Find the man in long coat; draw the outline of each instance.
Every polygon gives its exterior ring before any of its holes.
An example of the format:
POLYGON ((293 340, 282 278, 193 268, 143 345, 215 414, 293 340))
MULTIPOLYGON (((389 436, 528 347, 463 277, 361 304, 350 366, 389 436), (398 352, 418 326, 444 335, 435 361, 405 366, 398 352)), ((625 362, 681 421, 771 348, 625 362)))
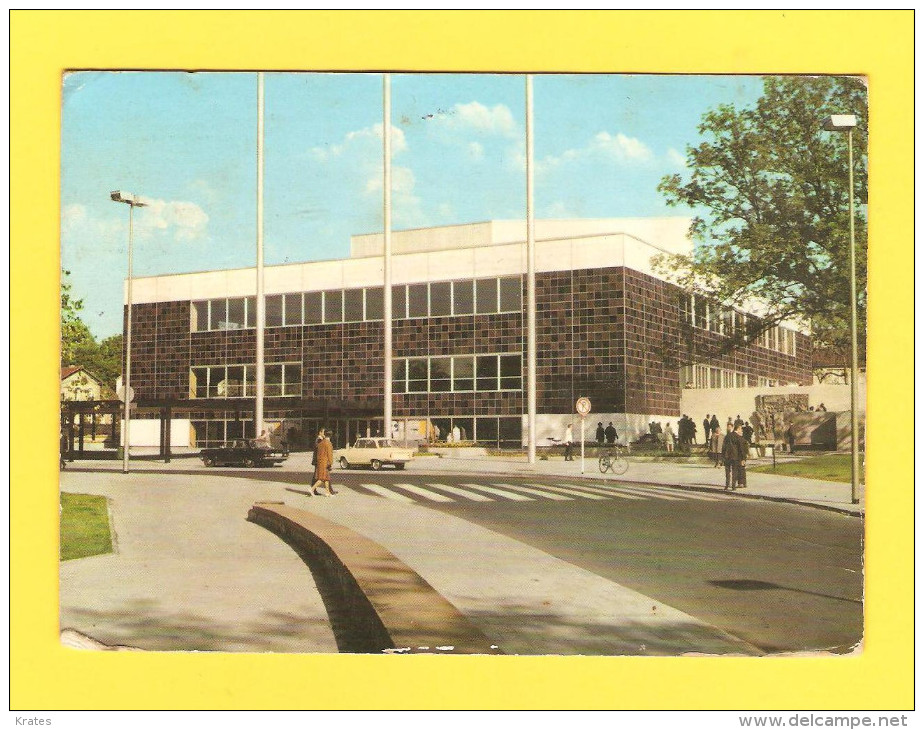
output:
POLYGON ((745 463, 748 456, 748 445, 741 433, 741 426, 737 426, 726 434, 722 450, 723 458, 725 462, 726 476, 726 490, 746 487, 746 478, 745 463))
POLYGON ((315 447, 315 466, 313 492, 315 495, 325 494, 325 496, 331 496, 337 492, 330 487, 330 471, 333 461, 333 451, 331 443, 326 437, 324 429, 320 429, 315 447), (326 488, 326 492, 319 491, 321 484, 326 488))

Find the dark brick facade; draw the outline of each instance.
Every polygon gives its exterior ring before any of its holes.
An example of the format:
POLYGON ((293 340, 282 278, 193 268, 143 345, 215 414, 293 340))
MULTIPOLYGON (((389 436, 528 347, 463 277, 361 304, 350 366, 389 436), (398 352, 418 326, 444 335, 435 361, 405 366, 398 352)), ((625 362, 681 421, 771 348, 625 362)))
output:
MULTIPOLYGON (((679 415, 681 365, 693 362, 800 384, 811 383, 811 340, 797 334, 797 355, 792 357, 754 345, 717 355, 722 336, 680 324, 679 290, 671 284, 628 268, 610 268, 537 274, 537 408, 539 413, 570 413, 578 396, 590 397, 596 412, 679 415)), ((323 401, 350 401, 375 415, 381 412, 383 354, 381 321, 271 328, 265 329, 265 363, 302 363, 302 398, 323 401)), ((254 329, 190 333, 190 305, 189 301, 136 305, 133 309, 133 352, 132 385, 139 399, 187 399, 191 366, 255 363, 254 329)), ((526 388, 525 304, 523 314, 470 315, 394 321, 393 350, 394 358, 494 353, 523 353, 523 384, 526 388)), ((394 416, 518 415, 526 411, 523 391, 458 393, 394 394, 394 416)), ((273 407, 284 407, 285 399, 276 399, 273 407)))

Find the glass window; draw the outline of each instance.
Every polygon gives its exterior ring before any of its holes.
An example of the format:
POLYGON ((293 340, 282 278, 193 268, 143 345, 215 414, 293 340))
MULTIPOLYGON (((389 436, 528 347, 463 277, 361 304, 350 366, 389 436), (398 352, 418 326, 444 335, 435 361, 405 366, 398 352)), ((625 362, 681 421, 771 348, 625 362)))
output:
POLYGON ((256 297, 249 297, 245 299, 245 315, 244 326, 248 328, 252 328, 256 327, 256 319, 257 315, 256 304, 256 297))
POLYGON ((284 364, 284 370, 283 395, 290 396, 296 396, 301 394, 301 364, 297 363, 284 364))
POLYGON ((209 302, 207 300, 192 302, 191 315, 191 331, 205 331, 209 329, 209 302))
POLYGON ((518 417, 511 418, 507 417, 502 417, 498 419, 499 424, 499 440, 502 445, 511 446, 522 446, 522 419, 518 417))
POLYGON ((453 283, 453 312, 457 315, 461 315, 472 314, 474 310, 474 282, 470 280, 465 281, 457 281, 453 283))
POLYGON ((717 368, 710 368, 709 383, 709 388, 721 388, 721 371, 717 368))
POLYGON ((694 326, 705 329, 707 326, 707 303, 705 299, 701 297, 694 297, 694 326))
POLYGON ((476 280, 476 310, 478 314, 493 313, 498 312, 497 293, 498 279, 488 279, 476 280))
POLYGON ((209 329, 216 330, 227 329, 227 300, 223 299, 214 299, 209 302, 210 313, 209 322, 209 329))
POLYGON ((522 307, 521 296, 521 284, 520 277, 507 277, 499 279, 500 293, 500 311, 506 312, 521 311, 522 307))
POLYGON ((322 292, 317 292, 313 291, 304 293, 304 324, 318 324, 323 321, 322 312, 323 314, 322 301, 322 292))
POLYGON ((343 321, 343 290, 334 290, 324 292, 324 323, 337 323, 343 321))
POLYGON ((190 396, 194 398, 207 398, 207 387, 208 369, 204 367, 195 367, 191 369, 190 396))
POLYGON ((393 392, 398 393, 403 393, 407 392, 407 361, 404 359, 394 359, 393 364, 392 376, 393 382, 393 392))
POLYGON ((715 332, 721 332, 721 309, 719 305, 711 302, 708 307, 709 330, 715 332))
POLYGON ((500 371, 501 377, 500 388, 503 390, 517 390, 521 389, 522 368, 520 355, 502 355, 500 358, 500 371))
POLYGON ((205 421, 194 420, 190 422, 193 432, 193 445, 196 447, 204 447, 207 443, 206 438, 207 422, 205 421))
MULTIPOLYGON (((245 322, 245 302, 244 298, 232 298, 227 301, 226 315, 218 320, 218 328, 223 330, 244 328, 245 322)), ((214 312, 214 306, 217 302, 213 299, 213 314, 214 312)))
POLYGON ((255 395, 256 371, 256 365, 244 365, 244 381, 242 389, 243 395, 248 397, 255 395))
POLYGON ((243 397, 244 366, 229 366, 227 370, 225 388, 225 397, 243 397))
POLYGON ((476 437, 479 442, 496 444, 498 437, 498 419, 494 417, 482 417, 476 419, 476 426, 477 430, 476 437))
POLYGON ((435 357, 430 360, 430 392, 449 392, 451 389, 451 357, 435 357))
POLYGON ((498 357, 494 355, 478 356, 476 360, 477 369, 476 374, 477 391, 493 391, 498 390, 498 357))
POLYGON ((243 422, 239 420, 226 422, 226 441, 240 440, 244 438, 244 426, 243 422))
POLYGON ((383 319, 383 305, 384 287, 376 287, 374 288, 369 288, 365 290, 365 320, 370 321, 378 321, 383 319))
POLYGON ((267 397, 278 396, 282 395, 282 365, 276 364, 265 365, 265 371, 264 394, 267 397))
POLYGON ((458 392, 461 391, 470 391, 474 390, 474 357, 453 357, 453 390, 458 392))
POLYGON ((363 309, 364 305, 363 289, 349 289, 344 292, 344 321, 349 322, 356 322, 363 321, 364 315, 363 309))
POLYGON ((428 288, 427 284, 413 284, 408 286, 408 318, 424 317, 428 316, 428 288))
POLYGON ((224 421, 206 421, 206 432, 205 436, 207 441, 215 445, 223 444, 225 440, 225 425, 224 421))
POLYGON ((407 313, 406 286, 400 285, 392 287, 392 315, 393 319, 402 319, 407 318, 407 313))
POLYGON ((410 358, 407 362, 408 371, 407 382, 408 392, 427 392, 427 379, 428 375, 426 358, 410 358))
POLYGON ((281 295, 265 296, 265 326, 270 327, 283 326, 283 299, 281 295))
POLYGON ((208 373, 207 380, 208 384, 207 389, 207 397, 211 398, 224 397, 224 391, 225 369, 223 366, 214 366, 208 368, 208 373))
POLYGON ((683 324, 691 324, 691 297, 688 293, 681 291, 678 296, 679 298, 680 322, 683 324))
POLYGON ((451 299, 451 292, 452 288, 450 282, 430 283, 430 312, 431 316, 443 316, 452 314, 451 299))
POLYGON ((303 321, 302 308, 302 295, 298 293, 284 295, 284 323, 287 325, 301 325, 303 321))

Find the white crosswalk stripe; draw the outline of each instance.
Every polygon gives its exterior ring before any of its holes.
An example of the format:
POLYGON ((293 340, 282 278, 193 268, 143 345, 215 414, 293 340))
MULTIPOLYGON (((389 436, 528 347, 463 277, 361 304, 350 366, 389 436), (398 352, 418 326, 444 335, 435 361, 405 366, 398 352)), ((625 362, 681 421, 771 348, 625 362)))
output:
POLYGON ((492 498, 475 492, 450 485, 439 483, 428 483, 427 486, 459 496, 472 501, 487 502, 496 501, 492 498))
POLYGON ((645 496, 641 496, 634 494, 629 494, 623 491, 612 488, 604 487, 596 487, 584 485, 565 484, 566 488, 591 492, 595 494, 604 495, 608 497, 644 501, 650 497, 645 496))
POLYGON ((493 483, 494 486, 526 493, 555 501, 573 501, 573 497, 559 494, 549 491, 544 491, 533 488, 527 486, 504 483, 493 483))
MULTIPOLYGON (((568 495, 575 496, 585 499, 604 501, 608 499, 610 495, 604 496, 589 492, 585 492, 557 485, 553 486, 537 483, 529 483, 529 486, 549 490, 568 495)), ((635 499, 633 496, 631 499, 635 499)))
POLYGON ((383 497, 406 503, 415 503, 415 500, 405 495, 394 492, 377 484, 360 483, 360 486, 383 497))
POLYGON ((395 483, 394 487, 416 494, 428 500, 438 502, 455 502, 452 498, 444 495, 412 484, 402 483, 395 483))
POLYGON ((534 499, 524 495, 479 484, 471 483, 464 483, 460 486, 481 491, 515 501, 534 501, 534 499))
POLYGON ((651 496, 656 499, 664 499, 670 501, 682 501, 686 500, 699 501, 716 501, 723 498, 680 490, 671 490, 670 488, 644 487, 633 488, 620 486, 620 488, 629 491, 634 494, 646 494, 651 496))

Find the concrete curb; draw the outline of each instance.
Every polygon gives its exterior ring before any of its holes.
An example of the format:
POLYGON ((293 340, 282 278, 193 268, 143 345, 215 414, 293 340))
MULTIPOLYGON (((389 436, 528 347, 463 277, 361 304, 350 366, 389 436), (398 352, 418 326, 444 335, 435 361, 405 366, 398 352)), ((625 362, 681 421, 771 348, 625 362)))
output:
POLYGON ((362 653, 501 654, 469 620, 417 573, 384 547, 352 530, 312 513, 279 503, 257 502, 249 511, 248 520, 265 528, 282 538, 305 558, 322 589, 340 651, 362 653))

